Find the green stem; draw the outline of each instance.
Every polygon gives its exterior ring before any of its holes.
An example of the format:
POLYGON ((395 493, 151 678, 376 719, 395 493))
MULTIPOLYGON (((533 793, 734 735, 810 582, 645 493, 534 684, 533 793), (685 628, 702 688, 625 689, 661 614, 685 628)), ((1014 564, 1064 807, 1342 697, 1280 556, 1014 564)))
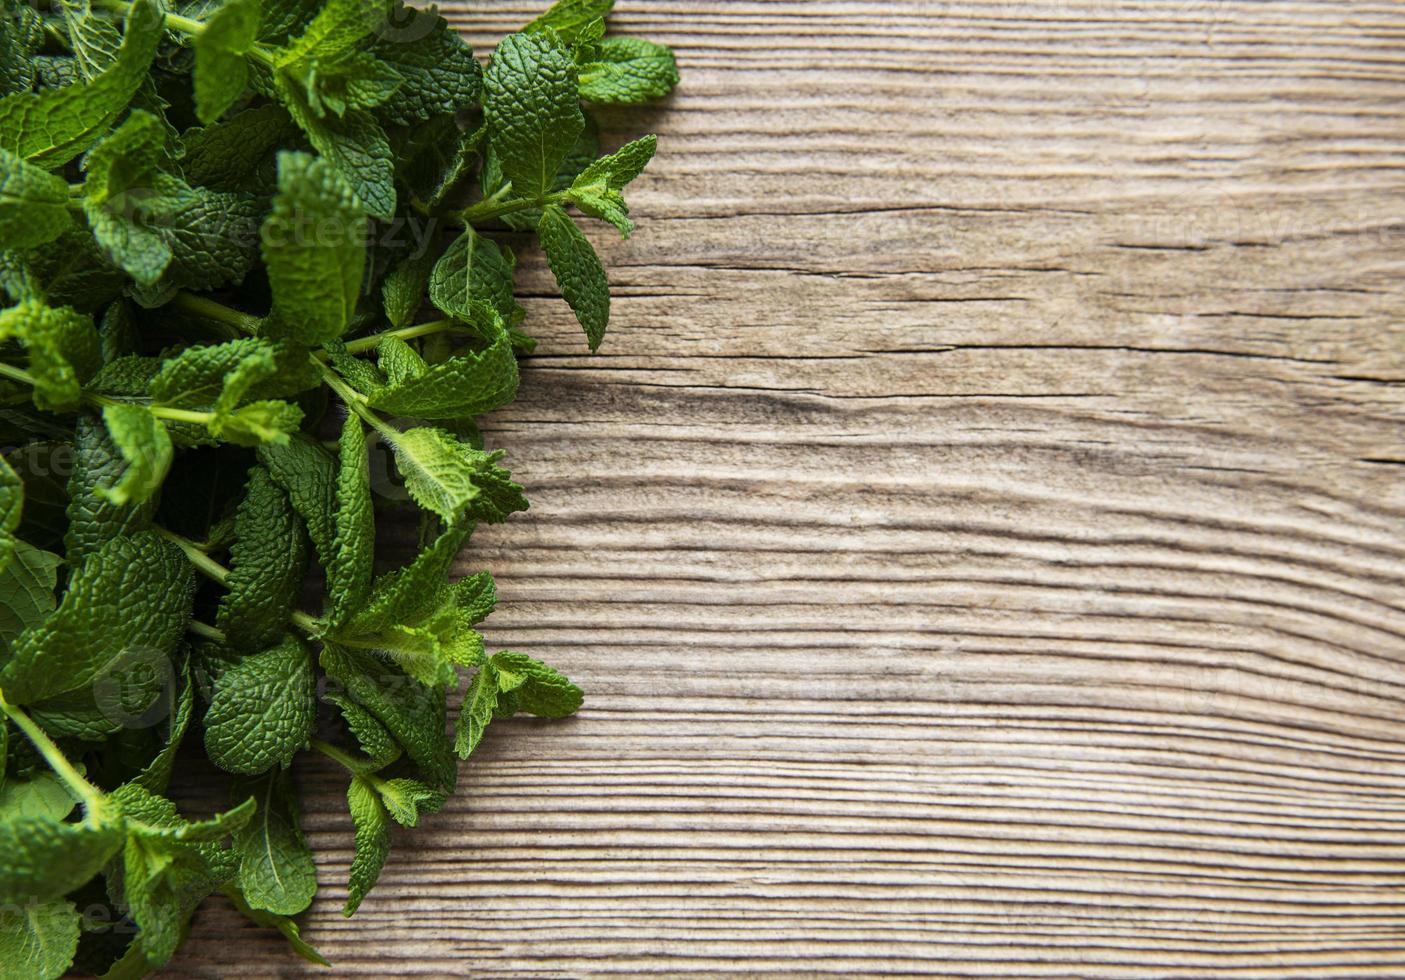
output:
POLYGON ((391 443, 395 442, 399 435, 397 431, 388 425, 372 410, 366 404, 366 398, 348 385, 325 364, 319 361, 318 365, 323 375, 324 382, 336 392, 350 409, 391 443))
POLYGON ((485 221, 511 213, 561 202, 564 198, 564 192, 556 192, 539 199, 517 198, 507 198, 511 185, 506 185, 492 195, 457 213, 458 218, 466 225, 485 221))
POLYGON ((191 540, 164 528, 156 527, 157 532, 180 548, 198 571, 222 585, 228 584, 229 569, 210 558, 191 540))
MULTIPOLYGON (((203 21, 168 12, 164 16, 164 25, 169 30, 191 36, 200 36, 208 27, 203 21)), ((96 4, 125 16, 130 13, 132 3, 121 0, 96 0, 96 4)), ((265 45, 254 45, 246 54, 271 66, 275 63, 272 52, 265 45)))
POLYGON ((190 313, 226 324, 245 334, 254 334, 260 325, 260 318, 249 315, 213 300, 185 292, 180 292, 172 299, 172 305, 178 306, 190 313))
POLYGON ((338 763, 354 776, 363 776, 375 781, 375 777, 369 774, 372 764, 371 759, 357 760, 354 756, 335 746, 320 739, 314 738, 308 743, 311 748, 338 763))
POLYGON ((347 342, 345 346, 348 353, 357 354, 375 349, 385 338, 392 337, 407 340, 453 330, 457 325, 456 321, 449 319, 441 319, 411 326, 393 329, 347 342))
POLYGON ((191 619, 187 625, 187 629, 192 633, 218 643, 225 643, 228 637, 222 630, 198 620, 191 619))
POLYGON ((32 387, 36 385, 37 381, 32 374, 20 368, 10 365, 6 363, 0 362, 0 375, 30 386, 32 387))
POLYGON ((62 781, 81 799, 90 819, 104 803, 103 794, 77 771, 62 751, 41 727, 19 708, 8 704, 0 692, 0 709, 27 737, 62 781))

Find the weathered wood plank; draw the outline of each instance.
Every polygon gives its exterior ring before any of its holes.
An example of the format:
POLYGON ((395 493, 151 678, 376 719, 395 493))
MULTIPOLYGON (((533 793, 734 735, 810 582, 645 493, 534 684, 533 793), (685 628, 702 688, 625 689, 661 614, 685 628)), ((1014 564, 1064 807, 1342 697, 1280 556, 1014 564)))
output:
MULTIPOLYGON (((1363 2, 855 2, 851 0, 620 0, 616 27, 676 46, 685 85, 663 109, 612 118, 611 139, 657 130, 662 152, 630 198, 641 230, 626 244, 598 234, 617 293, 611 337, 590 357, 538 258, 528 254, 521 287, 542 349, 525 372, 523 398, 487 426, 534 499, 530 514, 477 535, 463 568, 492 567, 504 598, 489 640, 556 662, 587 686, 588 710, 566 724, 511 723, 489 740, 446 811, 400 839, 380 886, 350 923, 338 915, 351 839, 337 774, 317 767, 303 773, 324 889, 304 928, 347 974, 522 977, 634 975, 1401 976, 1405 967, 1405 212, 1405 6, 1363 2)), ((174 975, 304 975, 278 944, 211 904, 174 975)), ((481 50, 536 11, 528 1, 471 0, 444 5, 481 50)))

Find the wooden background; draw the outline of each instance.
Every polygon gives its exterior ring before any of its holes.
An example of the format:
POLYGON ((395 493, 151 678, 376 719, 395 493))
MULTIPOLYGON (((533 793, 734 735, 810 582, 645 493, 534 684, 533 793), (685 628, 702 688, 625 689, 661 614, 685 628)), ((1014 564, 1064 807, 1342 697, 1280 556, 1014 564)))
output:
MULTIPOLYGON (((570 722, 496 725, 444 813, 401 835, 379 887, 350 923, 339 916, 351 839, 340 774, 315 766, 303 772, 324 887, 304 929, 345 974, 504 977, 676 976, 1405 977, 1405 5, 1395 2, 1200 0, 1011 3, 994 0, 620 0, 614 28, 675 45, 685 81, 667 106, 611 122, 610 142, 657 130, 661 154, 630 194, 641 230, 626 244, 598 231, 616 293, 611 337, 592 358, 536 255, 527 258, 523 292, 542 351, 528 363, 520 402, 490 419, 489 441, 506 448, 534 509, 478 536, 462 568, 492 567, 505 599, 488 638, 558 664, 588 689, 587 710, 570 722)), ((301 976, 316 973, 212 900, 172 976, 301 976)), ((444 5, 482 52, 542 4, 470 0, 444 5)))

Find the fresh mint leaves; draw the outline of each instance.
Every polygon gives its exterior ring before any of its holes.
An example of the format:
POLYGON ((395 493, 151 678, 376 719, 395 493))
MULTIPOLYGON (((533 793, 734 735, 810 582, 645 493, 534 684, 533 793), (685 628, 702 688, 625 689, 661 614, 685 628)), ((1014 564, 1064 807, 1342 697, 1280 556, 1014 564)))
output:
POLYGON ((581 707, 582 691, 557 670, 521 653, 489 650, 479 627, 499 600, 489 572, 452 581, 453 562, 477 524, 499 522, 529 506, 500 449, 485 445, 474 418, 512 401, 521 382, 518 359, 534 350, 515 292, 515 252, 535 236, 593 351, 609 327, 609 280, 579 218, 634 231, 624 192, 656 153, 652 135, 605 154, 588 106, 663 98, 678 80, 669 49, 605 30, 613 0, 561 0, 480 62, 441 16, 390 0, 201 0, 56 0, 45 7, 0 1, 0 428, 0 974, 50 979, 76 967, 116 978, 146 975, 171 960, 198 905, 215 892, 312 962, 325 963, 292 919, 313 903, 319 885, 294 778, 300 755, 315 752, 344 773, 352 853, 344 914, 364 903, 391 851, 393 825, 413 829, 447 802, 459 770, 496 721, 521 713, 560 719, 581 707), (229 807, 205 818, 186 817, 168 793, 223 772, 229 807), (378 516, 393 509, 417 515, 420 550, 406 560, 378 547, 378 516), (203 751, 210 764, 180 779, 182 753, 203 751), (82 917, 95 903, 106 906, 107 927, 82 917))

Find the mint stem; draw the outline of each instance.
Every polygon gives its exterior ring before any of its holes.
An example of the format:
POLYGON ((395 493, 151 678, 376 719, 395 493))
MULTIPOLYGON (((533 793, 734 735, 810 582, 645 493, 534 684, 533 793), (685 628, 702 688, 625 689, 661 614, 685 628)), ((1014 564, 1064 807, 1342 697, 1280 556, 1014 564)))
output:
POLYGON ((77 771, 62 751, 41 727, 19 708, 8 703, 0 692, 0 709, 27 737, 62 781, 82 800, 87 817, 91 818, 104 802, 103 794, 77 771))
POLYGON ((316 751, 337 762, 353 775, 366 776, 372 765, 371 759, 359 760, 343 750, 320 739, 314 738, 309 741, 309 746, 316 751))

